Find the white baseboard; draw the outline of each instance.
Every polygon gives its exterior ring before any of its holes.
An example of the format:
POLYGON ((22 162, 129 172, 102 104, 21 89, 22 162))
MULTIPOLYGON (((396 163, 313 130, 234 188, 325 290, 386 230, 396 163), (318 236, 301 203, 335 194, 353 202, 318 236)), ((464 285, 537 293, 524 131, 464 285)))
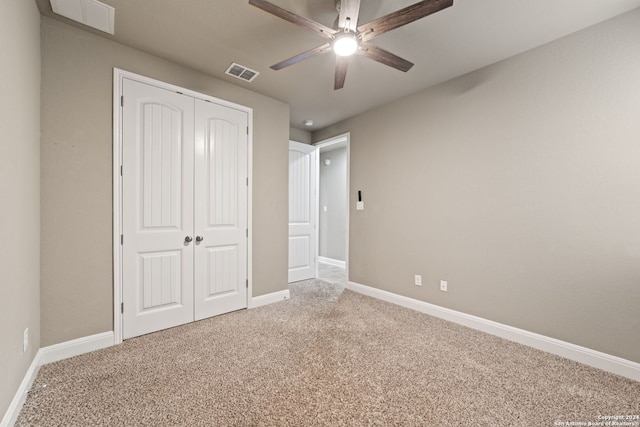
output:
POLYGON ((290 297, 290 291, 287 289, 280 291, 271 293, 251 298, 248 307, 250 309, 256 308, 262 306, 267 305, 289 299, 290 297))
POLYGON ((23 379, 10 405, 0 423, 0 427, 12 427, 19 416, 22 407, 26 400, 27 393, 30 389, 36 377, 40 367, 43 365, 114 345, 114 331, 110 331, 45 347, 39 349, 23 379))
POLYGON ((535 333, 439 306, 353 282, 348 282, 347 289, 365 295, 382 300, 407 308, 459 324, 553 354, 640 382, 640 364, 632 361, 535 333))
POLYGON ((0 427, 12 427, 15 423, 26 400, 27 394, 31 387, 36 377, 41 365, 40 355, 42 354, 38 351, 35 356, 11 402, 0 423, 0 427))
POLYGON ((61 360, 86 353, 115 345, 114 344, 114 331, 109 331, 57 344, 41 348, 39 352, 40 354, 40 364, 43 365, 61 360))
POLYGON ((332 265, 337 267, 346 268, 346 262, 344 261, 330 258, 321 256, 318 256, 318 262, 327 264, 332 265))
MULTIPOLYGON (((353 282, 348 282, 346 289, 459 324, 578 362, 640 382, 640 364, 632 361, 573 344, 475 316, 353 282)), ((3 418, 0 422, 0 427, 12 427, 17 419, 28 392, 41 366, 50 363, 114 345, 114 332, 110 331, 42 348, 36 354, 3 418)), ((248 308, 254 308, 285 300, 290 298, 289 289, 252 298, 248 308)))

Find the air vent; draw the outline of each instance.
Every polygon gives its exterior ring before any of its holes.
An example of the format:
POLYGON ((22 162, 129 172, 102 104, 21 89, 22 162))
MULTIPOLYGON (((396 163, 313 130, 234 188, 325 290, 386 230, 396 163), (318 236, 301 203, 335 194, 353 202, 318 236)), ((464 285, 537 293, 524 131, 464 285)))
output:
POLYGON ((232 76, 245 81, 250 82, 254 80, 260 73, 256 71, 235 63, 232 63, 226 71, 225 73, 232 76))
POLYGON ((110 34, 114 34, 114 18, 115 12, 114 8, 97 0, 50 0, 53 12, 65 17, 110 34))

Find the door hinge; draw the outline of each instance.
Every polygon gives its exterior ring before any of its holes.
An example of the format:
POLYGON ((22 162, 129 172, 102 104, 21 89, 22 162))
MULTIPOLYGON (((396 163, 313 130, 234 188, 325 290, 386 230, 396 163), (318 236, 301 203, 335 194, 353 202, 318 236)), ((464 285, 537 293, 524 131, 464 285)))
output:
POLYGON ((249 135, 249 127, 247 127, 246 130, 247 135, 249 135))
POLYGON ((123 167, 121 164, 120 169, 120 175, 123 176, 123 167))
POLYGON ((122 301, 121 306, 121 312, 123 315, 124 311, 124 304, 122 301))
POLYGON ((248 231, 248 227, 246 230, 246 237, 249 237, 248 231))
POLYGON ((124 97, 122 94, 121 99, 121 107, 125 106, 124 105, 124 97))
POLYGON ((248 187, 249 183, 249 180, 247 176, 246 180, 246 184, 248 187))
POLYGON ((248 289, 248 279, 246 279, 246 286, 248 289))
POLYGON ((121 234, 121 239, 120 240, 122 246, 123 244, 123 234, 121 234))

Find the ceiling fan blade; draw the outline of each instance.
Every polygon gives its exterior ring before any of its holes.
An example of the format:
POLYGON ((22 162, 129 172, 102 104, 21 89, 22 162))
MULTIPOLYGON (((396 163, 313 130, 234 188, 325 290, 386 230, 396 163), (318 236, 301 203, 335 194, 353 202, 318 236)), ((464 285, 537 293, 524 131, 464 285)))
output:
POLYGON ((328 52, 332 49, 331 44, 328 43, 323 45, 305 52, 301 53, 290 58, 273 65, 270 68, 277 70, 293 65, 311 57, 316 55, 323 54, 328 52))
POLYGON ((341 29, 345 29, 347 26, 350 32, 356 32, 360 6, 361 0, 340 0, 340 11, 339 15, 338 26, 341 29))
POLYGON ((384 33, 412 22, 451 6, 453 5, 453 0, 424 0, 384 16, 368 23, 362 25, 357 28, 362 41, 367 41, 384 33))
POLYGON ((386 65, 404 72, 407 72, 414 64, 373 44, 362 42, 356 53, 359 55, 364 56, 386 65))
POLYGON ((336 55, 336 66, 335 71, 334 90, 337 90, 343 88, 345 82, 348 66, 348 57, 344 57, 342 56, 336 55))
POLYGON ((289 22, 314 32, 327 39, 332 39, 336 31, 319 23, 279 7, 265 0, 249 0, 249 4, 289 22))

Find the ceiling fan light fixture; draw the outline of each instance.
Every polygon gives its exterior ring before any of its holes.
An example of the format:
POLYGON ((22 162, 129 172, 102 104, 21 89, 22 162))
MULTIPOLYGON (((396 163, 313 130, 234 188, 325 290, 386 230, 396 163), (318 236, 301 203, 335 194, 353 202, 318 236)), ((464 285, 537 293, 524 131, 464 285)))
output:
POLYGON ((354 54, 358 48, 358 41, 357 36, 352 32, 346 31, 337 35, 333 43, 333 49, 336 54, 340 56, 350 56, 354 54))

